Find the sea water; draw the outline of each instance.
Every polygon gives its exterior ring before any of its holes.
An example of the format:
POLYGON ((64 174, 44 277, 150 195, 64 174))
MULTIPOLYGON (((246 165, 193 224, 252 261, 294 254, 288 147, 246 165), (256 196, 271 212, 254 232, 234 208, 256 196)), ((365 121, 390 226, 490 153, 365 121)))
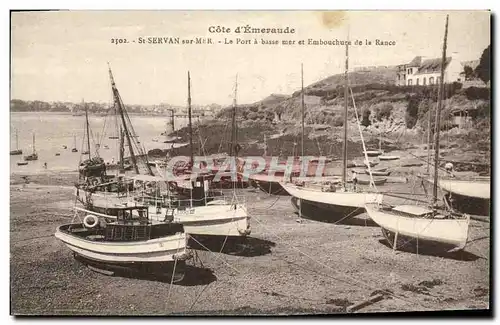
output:
MULTIPOLYGON (((89 155, 82 155, 82 151, 87 151, 87 141, 84 142, 85 116, 75 116, 71 114, 47 112, 10 112, 10 138, 11 150, 16 149, 16 128, 18 132, 19 149, 23 149, 23 154, 10 156, 10 172, 40 172, 45 170, 43 163, 47 163, 47 170, 54 171, 76 171, 80 161, 87 159, 89 155), (31 154, 33 149, 32 144, 33 132, 35 136, 35 146, 38 157, 38 161, 30 161, 24 166, 18 166, 17 162, 24 161, 24 156, 31 154), (77 153, 71 151, 75 146, 75 137, 77 153)), ((100 143, 99 155, 107 162, 118 161, 119 154, 118 149, 120 140, 108 138, 112 136, 117 136, 115 116, 103 116, 89 115, 89 122, 91 130, 91 155, 95 157, 96 143, 100 143)), ((171 133, 170 120, 168 116, 151 116, 129 115, 131 122, 140 142, 146 152, 155 148, 166 149, 168 145, 162 142, 166 139, 160 134, 166 131, 171 133)), ((176 118, 175 123, 176 129, 187 126, 187 118, 176 118)), ((129 156, 127 145, 125 151, 125 156, 129 156)))

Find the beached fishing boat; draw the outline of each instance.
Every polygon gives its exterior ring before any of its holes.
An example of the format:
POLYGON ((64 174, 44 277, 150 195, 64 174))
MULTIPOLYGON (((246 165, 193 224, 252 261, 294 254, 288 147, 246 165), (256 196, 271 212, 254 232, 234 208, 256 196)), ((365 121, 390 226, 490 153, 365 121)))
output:
POLYGON ((18 131, 16 128, 16 149, 10 151, 10 155, 22 155, 22 149, 19 149, 18 135, 18 131))
POLYGON ((77 213, 85 214, 82 222, 66 224, 58 227, 55 236, 65 244, 73 252, 75 256, 89 264, 104 269, 144 269, 146 272, 166 276, 172 276, 174 282, 180 281, 184 278, 185 262, 191 255, 187 247, 188 238, 181 224, 175 223, 156 223, 150 220, 147 207, 140 206, 128 207, 124 206, 113 208, 114 215, 106 215, 83 209, 77 209, 77 213))
MULTIPOLYGON (((366 204, 366 211, 370 218, 381 227, 384 236, 394 249, 402 248, 409 246, 420 248, 428 248, 434 251, 445 251, 449 252, 464 249, 467 241, 470 216, 454 212, 449 206, 437 207, 437 194, 438 168, 434 169, 434 181, 432 202, 428 206, 416 205, 403 205, 397 206, 378 204, 366 204), (398 240, 404 237, 404 244, 398 240)), ((434 166, 439 166, 439 142, 440 120, 443 94, 443 83, 446 58, 446 44, 448 29, 448 15, 446 21, 442 61, 441 62, 441 72, 438 95, 438 105, 436 113, 435 146, 434 166)))
POLYGON ((23 166, 28 165, 28 162, 17 162, 18 167, 19 166, 23 166))
MULTIPOLYGON (((344 106, 343 162, 342 175, 342 179, 340 184, 334 182, 328 192, 316 188, 310 187, 305 184, 282 183, 283 188, 293 197, 292 202, 298 202, 295 206, 300 214, 300 207, 302 203, 312 206, 316 206, 331 213, 331 219, 342 219, 355 216, 364 212, 364 207, 366 203, 377 202, 381 202, 383 198, 382 194, 371 192, 366 192, 354 187, 348 188, 347 183, 349 182, 347 178, 347 128, 348 122, 347 118, 348 114, 348 79, 347 75, 348 71, 348 45, 346 45, 345 77, 344 94, 345 101, 344 106)), ((351 96, 354 107, 355 114, 358 120, 358 127, 363 145, 363 151, 365 154, 365 162, 368 161, 367 153, 353 96, 351 90, 351 96)), ((374 180, 371 180, 370 187, 375 188, 374 180)), ((367 164, 367 168, 371 169, 371 164, 367 164)))
POLYGON ((32 149, 32 154, 25 156, 24 155, 24 160, 27 161, 33 161, 38 160, 38 155, 36 151, 35 144, 35 135, 33 132, 32 149))

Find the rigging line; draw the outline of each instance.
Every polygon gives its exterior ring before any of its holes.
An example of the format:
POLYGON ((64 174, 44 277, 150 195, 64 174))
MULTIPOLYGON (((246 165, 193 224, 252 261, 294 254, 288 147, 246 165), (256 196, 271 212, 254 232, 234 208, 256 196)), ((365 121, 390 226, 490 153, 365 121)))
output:
MULTIPOLYGON (((175 276, 175 271, 177 263, 177 258, 175 258, 174 263, 174 264, 171 277, 171 281, 169 287, 168 293, 167 294, 167 298, 166 305, 169 303, 171 290, 172 290, 174 278, 175 276)), ((179 251, 180 245, 180 242, 182 241, 178 240, 178 246, 176 251, 176 255, 179 251)), ((184 241, 187 242, 187 240, 184 241)))
MULTIPOLYGON (((282 238, 264 225, 259 219, 254 216, 254 219, 273 235, 278 238, 288 246, 295 250, 306 257, 310 259, 314 262, 334 272, 336 271, 327 265, 318 261, 312 257, 290 244, 288 243, 282 238)), ((421 305, 419 306, 428 308, 422 304, 415 301, 411 301, 400 297, 400 296, 385 290, 381 290, 385 293, 406 302, 421 305)), ((350 279, 352 282, 360 284, 372 290, 379 290, 363 282, 351 277, 344 275, 345 277, 350 279)), ((337 278, 331 277, 341 282, 349 283, 349 281, 337 278)))
POLYGON ((363 148, 365 159, 366 164, 369 172, 370 178, 370 187, 372 187, 372 185, 376 192, 378 190, 377 189, 373 179, 373 177, 370 164, 368 157, 363 135, 361 128, 361 123, 360 125, 359 117, 357 112, 357 108, 355 102, 352 90, 353 89, 349 87, 350 92, 352 100, 354 110, 357 122, 357 125, 359 130, 363 148))
POLYGON ((215 252, 212 251, 200 242, 193 237, 195 236, 190 236, 191 240, 192 239, 206 250, 213 254, 216 258, 217 259, 221 261, 232 269, 239 273, 241 273, 239 270, 230 264, 222 258, 219 257, 221 256, 216 255, 215 252))

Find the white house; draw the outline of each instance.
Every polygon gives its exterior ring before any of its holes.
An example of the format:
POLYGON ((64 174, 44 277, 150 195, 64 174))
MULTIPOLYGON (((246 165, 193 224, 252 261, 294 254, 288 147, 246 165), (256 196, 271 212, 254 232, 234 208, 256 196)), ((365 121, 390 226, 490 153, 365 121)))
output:
MULTIPOLYGON (((441 71, 441 66, 442 58, 436 58, 430 59, 420 56, 416 56, 410 63, 398 66, 398 79, 396 83, 399 85, 406 85, 410 86, 415 85, 430 85, 439 83, 441 71)), ((452 57, 447 57, 445 65, 444 78, 444 83, 463 82, 463 76, 460 75, 463 71, 463 65, 457 60, 453 60, 452 57)))

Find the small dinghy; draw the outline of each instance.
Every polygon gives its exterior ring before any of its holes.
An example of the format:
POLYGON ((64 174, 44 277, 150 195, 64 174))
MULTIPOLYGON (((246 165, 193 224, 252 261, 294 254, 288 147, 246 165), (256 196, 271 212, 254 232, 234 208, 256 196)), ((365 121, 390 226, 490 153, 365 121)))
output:
POLYGON ((60 156, 60 153, 55 153, 55 156, 60 156))
POLYGON ((384 161, 395 160, 400 159, 400 156, 391 155, 387 155, 385 156, 381 156, 377 157, 382 161, 384 161))
POLYGON ((171 277, 173 282, 179 282, 184 278, 185 262, 191 256, 187 246, 187 237, 181 224, 166 221, 159 223, 155 223, 149 218, 147 206, 135 206, 129 207, 125 206, 109 209, 111 215, 103 214, 75 207, 77 213, 85 215, 81 223, 66 224, 58 227, 55 236, 65 244, 73 252, 75 257, 89 265, 96 266, 104 270, 113 270, 134 269, 152 274, 171 277))
MULTIPOLYGON (((375 176, 389 176, 391 172, 386 170, 388 169, 386 168, 383 168, 379 169, 372 169, 371 172, 372 175, 375 176)), ((370 171, 367 169, 365 169, 364 173, 369 175, 370 173, 370 171)))
POLYGON ((376 150, 369 150, 365 152, 368 157, 374 157, 379 156, 383 154, 383 152, 376 150))
POLYGON ((17 165, 20 166, 28 165, 28 162, 17 162, 17 165))
POLYGON ((67 149, 67 146, 65 145, 62 146, 63 149, 67 149))
MULTIPOLYGON (((357 183, 361 185, 370 185, 370 177, 368 177, 360 175, 360 176, 357 177, 357 183)), ((387 178, 383 177, 374 177, 373 179, 374 183, 376 186, 385 184, 387 180, 387 178)))
POLYGON ((462 215, 442 210, 432 210, 424 206, 412 205, 389 206, 369 203, 364 206, 370 218, 382 228, 382 232, 387 241, 392 245, 393 249, 401 248, 405 245, 414 244, 423 248, 426 247, 434 250, 443 250, 449 252, 461 250, 466 246, 470 219, 469 215, 462 215))

